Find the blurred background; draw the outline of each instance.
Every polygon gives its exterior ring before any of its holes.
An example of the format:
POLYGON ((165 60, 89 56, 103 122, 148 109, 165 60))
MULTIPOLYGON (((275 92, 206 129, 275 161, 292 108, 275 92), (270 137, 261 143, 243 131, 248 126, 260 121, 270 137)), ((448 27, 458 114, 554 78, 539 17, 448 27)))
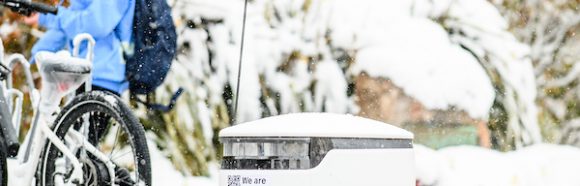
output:
MULTIPOLYGON (((480 185, 579 185, 580 180, 569 173, 580 165, 580 75, 580 0, 277 0, 249 0, 239 95, 235 95, 236 89, 240 43, 242 35, 243 0, 168 0, 177 27, 179 51, 164 85, 152 97, 161 102, 168 102, 173 92, 181 86, 186 90, 174 109, 167 113, 149 111, 136 105, 135 111, 147 129, 154 160, 154 170, 170 170, 160 174, 153 173, 155 184, 169 179, 184 184, 215 185, 221 152, 218 136, 219 130, 231 125, 275 115, 299 112, 322 112, 345 113, 367 117, 407 129, 415 134, 419 178, 426 185, 470 185, 476 182, 480 185), (510 165, 510 158, 521 160, 520 164, 538 168, 536 173, 521 172, 519 165, 510 165), (237 115, 233 115, 235 96, 240 96, 237 115), (453 160, 457 165, 445 164, 453 160), (463 170, 458 162, 464 162, 463 170)), ((23 53, 27 56, 36 39, 42 36, 42 28, 31 28, 14 22, 22 17, 3 9, 0 32, 7 53, 23 53)), ((26 108, 25 126, 30 122, 31 110, 26 108)), ((15 71, 16 76, 24 76, 21 72, 15 71)), ((23 83, 20 89, 27 90, 23 83)))

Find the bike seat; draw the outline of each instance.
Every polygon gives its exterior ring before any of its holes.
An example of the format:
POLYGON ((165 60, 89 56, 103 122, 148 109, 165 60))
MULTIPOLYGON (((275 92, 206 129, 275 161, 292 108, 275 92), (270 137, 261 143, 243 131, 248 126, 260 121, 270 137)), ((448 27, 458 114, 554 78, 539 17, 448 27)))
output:
POLYGON ((39 66, 39 70, 43 79, 49 82, 54 83, 72 81, 79 80, 79 78, 85 80, 90 74, 92 67, 91 63, 85 59, 73 57, 64 52, 55 53, 47 52, 39 52, 35 57, 36 60, 39 66))
POLYGON ((64 52, 55 53, 49 52, 39 52, 34 56, 42 78, 42 87, 41 92, 42 102, 41 107, 50 108, 49 110, 54 110, 58 105, 62 97, 72 92, 78 88, 90 77, 92 65, 88 60, 71 56, 68 52, 64 51, 64 52))

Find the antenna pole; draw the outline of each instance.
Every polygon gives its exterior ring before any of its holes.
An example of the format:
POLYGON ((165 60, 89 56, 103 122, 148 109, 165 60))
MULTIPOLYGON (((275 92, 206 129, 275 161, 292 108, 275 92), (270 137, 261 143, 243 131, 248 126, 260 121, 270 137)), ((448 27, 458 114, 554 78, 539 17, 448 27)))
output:
POLYGON ((242 62, 244 45, 245 31, 247 14, 247 10, 248 0, 244 0, 244 5, 243 24, 242 29, 241 44, 239 56, 238 72, 235 99, 233 117, 232 121, 232 125, 238 124, 237 123, 237 117, 238 103, 239 97, 240 83, 242 68, 242 62))

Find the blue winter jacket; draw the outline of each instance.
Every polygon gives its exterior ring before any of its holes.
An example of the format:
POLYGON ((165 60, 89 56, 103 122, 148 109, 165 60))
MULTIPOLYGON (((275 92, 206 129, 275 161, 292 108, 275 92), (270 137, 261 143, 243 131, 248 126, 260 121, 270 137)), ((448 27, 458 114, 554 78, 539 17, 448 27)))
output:
MULTIPOLYGON (((110 90, 119 93, 121 93, 128 88, 128 83, 125 79, 125 64, 122 53, 124 46, 128 46, 131 39, 132 27, 135 5, 135 0, 70 0, 71 6, 67 8, 63 7, 58 7, 58 15, 41 14, 39 18, 39 24, 48 29, 44 36, 36 43, 32 50, 33 55, 39 51, 48 51, 55 52, 67 48, 72 49, 72 41, 77 34, 84 33, 88 33, 93 36, 96 42, 94 51, 93 72, 93 84, 110 90)), ((81 47, 80 52, 81 56, 85 56, 87 51, 85 47, 81 47)))

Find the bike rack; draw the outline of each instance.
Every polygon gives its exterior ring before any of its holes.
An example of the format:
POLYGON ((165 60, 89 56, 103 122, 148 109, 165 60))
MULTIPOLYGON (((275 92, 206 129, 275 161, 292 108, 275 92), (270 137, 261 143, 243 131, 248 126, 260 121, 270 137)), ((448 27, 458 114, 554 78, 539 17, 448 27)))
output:
POLYGON ((14 89, 9 89, 7 92, 9 98, 11 99, 6 102, 12 102, 12 97, 15 96, 16 103, 15 103, 14 107, 11 107, 11 105, 9 105, 13 115, 12 114, 13 124, 14 125, 16 132, 16 137, 19 138, 20 134, 21 118, 22 114, 23 94, 21 91, 14 89))
MULTIPOLYGON (((26 78, 26 83, 30 90, 30 98, 32 103, 36 103, 38 100, 39 96, 40 96, 38 91, 35 87, 30 69, 30 64, 22 54, 12 54, 7 58, 9 70, 13 70, 17 64, 20 64, 24 70, 26 78)), ((12 90, 13 86, 13 78, 12 76, 8 76, 7 81, 7 88, 12 90)), ((11 100, 13 99, 8 99, 9 106, 11 106, 11 100)))
MULTIPOLYGON (((81 42, 86 41, 88 42, 87 51, 88 51, 85 57, 88 61, 92 63, 93 62, 94 54, 94 47, 95 43, 96 43, 94 39, 90 34, 86 33, 83 33, 76 36, 73 41, 73 57, 79 57, 79 53, 81 42)), ((85 92, 91 91, 92 87, 92 76, 91 74, 91 78, 87 78, 89 79, 85 82, 85 92)), ((91 73, 92 74, 92 70, 91 73)))
MULTIPOLYGON (((7 103, 13 114, 13 123, 16 130, 16 136, 19 137, 21 123, 20 123, 22 107, 23 97, 24 97, 22 92, 13 88, 13 76, 9 75, 6 82, 7 82, 6 86, 8 90, 7 103), (17 104, 13 105, 13 96, 16 96, 16 103, 17 104)), ((36 103, 38 100, 39 93, 34 84, 32 75, 30 69, 30 64, 22 54, 12 54, 7 58, 8 66, 9 70, 14 70, 18 63, 20 64, 25 73, 27 86, 29 87, 30 91, 29 95, 32 103, 36 103)), ((33 108, 34 111, 38 108, 33 108)))

